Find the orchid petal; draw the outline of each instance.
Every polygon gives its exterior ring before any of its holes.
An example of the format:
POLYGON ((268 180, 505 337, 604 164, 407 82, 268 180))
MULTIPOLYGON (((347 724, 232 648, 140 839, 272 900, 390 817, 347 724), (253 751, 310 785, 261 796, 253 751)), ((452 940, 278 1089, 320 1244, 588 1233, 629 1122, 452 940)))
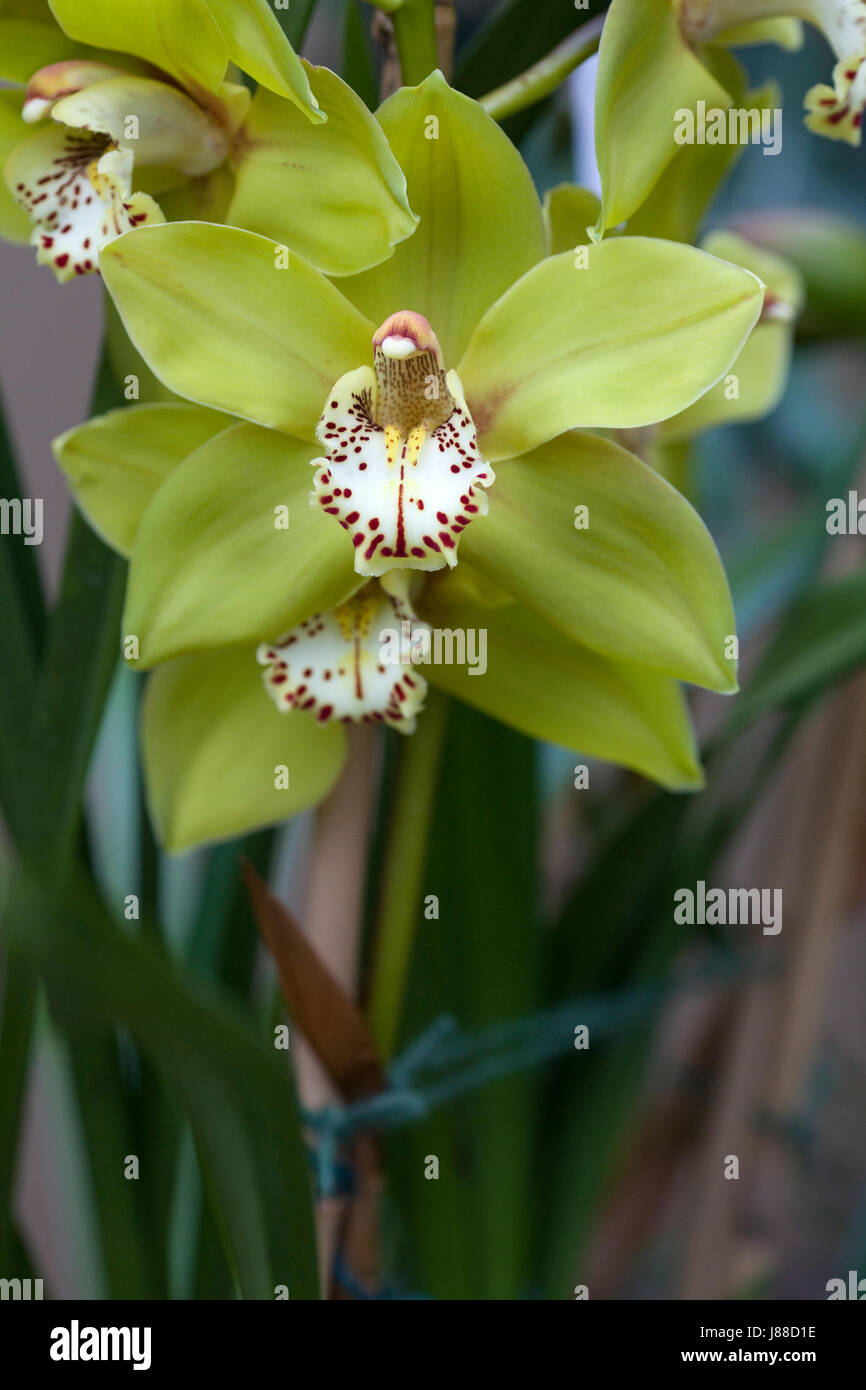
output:
POLYGON ((571 639, 613 658, 639 662, 674 677, 726 693, 736 688, 735 665, 726 655, 727 640, 736 630, 725 573, 710 535, 688 502, 647 465, 614 443, 593 435, 573 434, 553 441, 526 457, 503 462, 491 492, 489 515, 468 531, 462 541, 462 556, 476 569, 571 639))
POLYGON ((147 797, 157 836, 165 849, 176 853, 205 843, 232 838, 284 820, 323 799, 339 775, 345 756, 345 733, 338 725, 318 726, 300 713, 281 717, 264 695, 254 653, 243 646, 195 656, 169 663, 149 678, 142 709, 142 744, 147 797))
POLYGON ((182 92, 167 83, 145 78, 124 76, 92 84, 55 102, 51 113, 54 120, 68 126, 108 134, 120 148, 129 149, 137 162, 175 169, 186 175, 195 176, 205 173, 223 161, 228 149, 228 133, 197 104, 182 92))
POLYGON ((280 711, 301 710, 320 723, 382 723, 405 734, 413 734, 427 691, 427 682, 408 660, 401 660, 399 645, 405 624, 411 630, 416 620, 402 582, 393 593, 374 581, 337 608, 310 616, 281 638, 261 644, 256 657, 265 670, 263 674, 265 688, 280 711))
MULTIPOLYGON (((9 154, 22 140, 29 138, 31 131, 21 117, 21 94, 17 91, 0 91, 0 170, 9 154)), ((16 201, 4 181, 0 179, 0 236, 5 240, 26 244, 30 241, 31 221, 24 209, 16 201)))
POLYGON ((729 93, 710 73, 683 37, 675 7, 670 0, 613 0, 606 17, 600 46, 595 109, 596 154, 602 186, 603 228, 612 227, 629 218, 639 208, 679 148, 674 136, 677 109, 694 109, 700 99, 709 107, 729 107, 729 93))
MULTIPOLYGON (((804 39, 803 25, 800 19, 782 16, 783 17, 770 17, 739 23, 721 31, 716 37, 716 42, 729 46, 746 46, 772 43, 788 51, 796 51, 802 47, 804 39)), ((791 9, 796 9, 796 0, 792 0, 791 9)))
POLYGON ((527 168, 511 142, 476 102, 450 88, 438 71, 416 88, 402 88, 384 103, 377 115, 396 159, 406 175, 410 205, 422 220, 414 236, 400 244, 391 259, 342 284, 345 293, 377 323, 399 309, 421 312, 435 328, 447 363, 456 363, 477 321, 505 289, 545 255, 544 229, 539 202, 527 168))
MULTIPOLYGON (((719 188, 743 152, 743 144, 731 141, 721 144, 694 143, 680 146, 639 208, 628 220, 627 231, 629 235, 658 237, 691 243, 696 241, 701 223, 719 188)), ((717 76, 724 73, 724 82, 738 108, 761 113, 765 110, 772 112, 780 105, 781 97, 777 86, 772 82, 755 91, 746 91, 743 73, 731 55, 725 49, 713 49, 714 69, 717 76)))
POLYGON ((248 641, 252 652, 258 642, 272 640, 312 614, 339 605, 360 586, 343 533, 309 502, 313 446, 251 425, 234 425, 205 443, 169 474, 143 515, 133 551, 124 619, 124 633, 137 637, 142 668, 189 652, 248 641))
POLYGON ((326 113, 319 109, 316 93, 311 88, 305 66, 293 50, 267 0, 208 0, 208 4, 223 33, 229 58, 261 85, 293 103, 304 115, 308 122, 319 123, 327 119, 326 113))
POLYGON ((102 538, 122 555, 130 555, 143 512, 172 469, 208 439, 226 428, 226 417, 186 404, 142 404, 109 412, 61 435, 53 444, 54 454, 85 517, 102 538))
POLYGON ((196 402, 311 439, 330 388, 339 377, 369 358, 373 326, 319 272, 272 241, 243 230, 195 222, 169 224, 120 239, 104 252, 100 268, 132 341, 156 374, 170 389, 196 402))
POLYGON ((703 783, 683 692, 674 681, 647 668, 611 659, 571 641, 521 604, 509 602, 487 606, 471 598, 471 569, 462 562, 459 570, 427 586, 419 608, 426 622, 442 633, 474 633, 476 659, 483 649, 486 668, 441 663, 418 667, 432 684, 531 736, 631 768, 669 788, 696 789, 703 783))
POLYGON ((228 58, 226 44, 217 21, 204 0, 129 0, 49 0, 50 7, 64 32, 71 38, 100 49, 108 48, 131 53, 146 60, 178 80, 192 95, 204 97, 218 88, 225 74, 228 58))
POLYGON ((393 246, 412 234, 418 221, 407 204, 405 179, 378 124, 357 95, 332 72, 305 64, 314 94, 330 117, 326 130, 313 129, 296 108, 262 88, 255 97, 236 155, 237 190, 227 218, 231 223, 285 243, 328 275, 350 275, 374 265, 391 255, 393 246), (347 235, 347 219, 351 224, 351 235, 347 235))
POLYGON ((659 425, 659 438, 666 441, 682 439, 713 426, 760 418, 770 413, 779 402, 787 381, 794 327, 803 302, 803 289, 800 277, 791 263, 727 231, 717 231, 706 238, 702 246, 710 253, 752 271, 766 284, 765 302, 761 317, 744 345, 729 374, 684 411, 659 425))
POLYGON ((21 116, 29 125, 49 116, 55 103, 65 97, 79 92, 88 86, 114 78, 130 76, 128 72, 103 61, 78 58, 52 62, 33 73, 27 82, 21 116))
POLYGON ((684 245, 645 238, 617 237, 548 259, 530 271, 488 311, 475 333, 458 368, 485 456, 492 461, 520 453, 571 428, 632 427, 656 422, 686 407, 717 381, 733 361, 762 310, 762 283, 749 272, 684 245))
POLYGON ((164 216, 157 204, 146 194, 131 191, 133 158, 129 151, 113 148, 105 136, 53 126, 29 137, 11 151, 4 164, 4 178, 15 199, 29 214, 34 225, 30 240, 37 248, 37 263, 52 266, 59 281, 97 271, 101 252, 108 242, 139 224, 163 222, 164 216))
MULTIPOLYGON (((456 564, 459 536, 473 520, 487 513, 487 489, 494 481, 493 471, 478 453, 476 431, 456 373, 442 374, 441 416, 403 429, 376 419, 377 378, 372 368, 362 367, 336 382, 316 432, 327 456, 315 460, 314 497, 325 514, 335 517, 351 537, 356 572, 364 576, 379 576, 391 570, 433 570, 456 564)), ((420 371, 428 369, 430 362, 422 361, 420 371)))
POLYGON ((26 84, 34 72, 58 60, 86 56, 87 50, 70 39, 57 28, 56 24, 13 14, 7 18, 4 11, 0 23, 0 80, 21 85, 26 84))
POLYGON ((557 255, 590 242, 590 231, 596 224, 600 209, 600 202, 596 194, 589 190, 574 184, 561 184, 547 191, 544 198, 543 209, 548 236, 548 255, 557 255))

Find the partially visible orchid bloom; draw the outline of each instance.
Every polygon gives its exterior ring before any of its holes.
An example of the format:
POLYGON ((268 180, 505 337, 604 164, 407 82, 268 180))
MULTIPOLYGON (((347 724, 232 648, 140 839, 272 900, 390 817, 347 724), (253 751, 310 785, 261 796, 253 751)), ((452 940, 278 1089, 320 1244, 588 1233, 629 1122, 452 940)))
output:
POLYGON ((683 148, 672 136, 677 111, 687 110, 738 109, 762 105, 758 102, 743 103, 743 75, 729 49, 769 41, 791 50, 802 44, 802 20, 820 29, 834 53, 833 86, 818 84, 805 93, 806 125, 814 132, 855 145, 860 143, 863 108, 866 103, 866 0, 612 0, 602 35, 596 93, 595 134, 603 203, 598 232, 632 220, 652 193, 668 166, 682 157, 683 148), (635 139, 636 120, 640 120, 641 139, 635 139))
MULTIPOLYGON (((773 37, 772 21, 793 19, 808 22, 823 33, 836 59, 832 74, 833 86, 818 84, 809 89, 803 101, 808 113, 805 124, 814 132, 855 145, 860 143, 863 112, 866 105, 866 0, 676 0, 683 32, 694 46, 709 42, 732 44, 755 41, 755 30, 750 35, 749 26, 771 21, 763 34, 773 37)), ((762 31, 758 28, 756 38, 762 38, 762 31)))
POLYGON ((411 660, 411 634, 419 632, 419 622, 408 598, 408 576, 401 571, 381 583, 370 583, 332 611, 311 616, 278 641, 259 645, 257 659, 264 668, 264 685, 280 712, 296 709, 311 712, 321 724, 337 719, 344 723, 384 723, 406 734, 415 732, 417 714, 422 708, 428 685, 411 660), (403 633, 405 623, 410 629, 409 661, 396 663, 383 659, 383 632, 403 633))
POLYGON ((123 634, 136 639, 139 668, 157 667, 146 696, 143 737, 150 801, 162 841, 175 850, 281 819, 323 795, 344 761, 343 724, 377 722, 407 733, 422 719, 426 684, 437 686, 540 738, 630 766, 670 787, 695 787, 701 780, 680 680, 729 693, 737 684, 728 641, 735 627, 726 580, 711 538, 691 506, 651 468, 611 440, 586 431, 650 426, 692 407, 733 364, 762 312, 765 285, 749 271, 683 244, 629 236, 549 256, 543 213, 528 172, 510 142, 480 107, 434 74, 418 88, 400 90, 378 116, 403 169, 421 225, 389 260, 336 286, 300 258, 282 267, 273 242, 248 231, 190 222, 138 229, 103 251, 102 274, 134 345, 165 385, 194 404, 147 405, 113 412, 65 435, 55 448, 81 508, 109 543, 132 557, 123 634), (426 633, 485 634, 486 667, 416 658, 426 633), (392 630, 409 633, 408 658, 387 656, 392 630))
MULTIPOLYGON (((53 33, 59 52, 70 46, 77 51, 28 73, 17 123, 5 102, 0 118, 0 156, 5 152, 4 178, 12 199, 30 218, 39 263, 51 265, 60 281, 97 271, 101 248, 132 227, 195 215, 266 231, 331 274, 355 273, 390 255, 394 243, 413 232, 416 223, 406 200, 404 179, 381 131, 358 97, 332 73, 306 64, 295 55, 266 0, 99 0, 50 0, 59 26, 35 22, 18 41, 0 75, 20 82, 29 43, 35 56, 48 50, 53 33), (357 206, 357 235, 347 239, 327 187, 337 169, 346 198, 357 206), (238 64, 261 84, 254 100, 246 86, 226 79, 229 62, 238 64), (48 127, 15 143, 12 133, 46 121, 48 127)), ((14 235, 15 221, 0 211, 0 231, 14 235)), ((4 20, 0 9, 0 55, 6 30, 20 21, 4 20)))

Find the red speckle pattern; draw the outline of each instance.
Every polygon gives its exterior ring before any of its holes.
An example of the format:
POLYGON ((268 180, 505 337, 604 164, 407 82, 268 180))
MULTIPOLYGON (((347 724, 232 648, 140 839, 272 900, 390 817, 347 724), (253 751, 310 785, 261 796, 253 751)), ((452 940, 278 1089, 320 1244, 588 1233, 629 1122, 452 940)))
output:
POLYGON ((117 149, 106 135, 54 126, 22 142, 9 156, 7 171, 15 199, 30 216, 35 226, 30 241, 36 246, 38 263, 52 266, 60 282, 98 270, 98 249, 123 233, 146 222, 162 222, 164 218, 156 203, 147 195, 131 193, 132 152, 117 149))
POLYGON ((407 431, 388 430, 374 415, 376 377, 372 369, 362 368, 343 377, 334 388, 316 431, 327 455, 314 461, 314 498, 351 535, 356 572, 376 578, 393 569, 435 570, 456 564, 457 540, 467 525, 488 510, 486 490, 494 480, 494 472, 479 454, 476 429, 454 372, 448 378, 454 401, 450 416, 438 426, 407 431))
POLYGON ((426 682, 413 665, 383 658, 386 652, 398 654, 403 621, 419 626, 407 601, 385 590, 374 581, 340 607, 310 617, 277 641, 259 646, 256 659, 263 668, 264 685, 280 712, 305 711, 319 722, 384 723, 404 733, 412 733, 426 693, 426 682))

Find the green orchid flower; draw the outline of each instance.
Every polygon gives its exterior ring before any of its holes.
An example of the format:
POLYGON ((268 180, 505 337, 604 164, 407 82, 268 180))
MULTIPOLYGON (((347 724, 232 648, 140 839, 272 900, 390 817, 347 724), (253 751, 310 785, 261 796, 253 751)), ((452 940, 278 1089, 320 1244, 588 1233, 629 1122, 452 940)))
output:
POLYGON ((680 680, 728 693, 737 685, 729 645, 734 620, 725 576, 710 536, 689 504, 652 469, 612 441, 586 431, 651 425, 691 407, 726 373, 761 314, 765 288, 753 273, 690 246, 630 236, 548 257, 542 209, 520 155, 477 103, 451 90, 439 73, 387 100, 378 116, 406 176, 421 225, 390 260, 336 286, 300 258, 286 265, 273 241, 248 231, 193 222, 142 228, 105 248, 101 269, 132 342, 162 382, 195 404, 134 406, 69 432, 55 447, 79 504, 110 543, 132 556, 123 634, 139 668, 155 667, 145 704, 143 742, 151 804, 162 841, 175 849, 275 821, 324 794, 343 762, 343 723, 371 722, 411 731, 430 682, 536 736, 632 767, 672 788, 699 786, 700 775, 680 680), (486 664, 425 658, 445 632, 486 638, 486 664), (179 462, 198 430, 209 437, 179 462))
POLYGON ((405 180, 377 122, 349 87, 327 69, 314 68, 296 56, 266 0, 51 0, 51 5, 29 6, 42 22, 10 17, 0 8, 0 77, 27 84, 23 92, 0 93, 0 150, 9 197, 0 204, 0 234, 35 244, 39 263, 51 265, 60 281, 97 271, 101 247, 133 227, 193 216, 229 222, 269 234, 331 275, 353 274, 382 260, 417 224, 406 200, 405 180), (247 87, 226 79, 230 63, 239 66, 260 85, 253 99, 247 87), (353 237, 345 237, 346 213, 353 216, 353 237), (48 122, 36 135, 33 124, 48 122))
MULTIPOLYGON (((673 129, 678 111, 727 111, 743 106, 741 73, 728 48, 770 41, 790 50, 802 42, 802 20, 823 32, 837 60, 833 70, 833 87, 818 83, 805 94, 806 126, 825 136, 859 145, 866 94, 866 0, 612 0, 601 40, 596 98, 596 147, 603 192, 603 211, 598 230, 612 227, 635 216, 671 164, 689 160, 688 146, 678 143, 673 129)), ((734 141, 726 137, 715 145, 720 163, 734 141)))

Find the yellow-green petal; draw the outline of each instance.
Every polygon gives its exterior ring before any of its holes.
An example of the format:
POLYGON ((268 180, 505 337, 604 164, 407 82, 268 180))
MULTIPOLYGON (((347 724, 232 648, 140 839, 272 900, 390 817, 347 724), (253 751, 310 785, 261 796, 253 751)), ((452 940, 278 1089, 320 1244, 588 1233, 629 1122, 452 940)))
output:
POLYGON ((204 0, 96 0, 48 0, 58 22, 69 37, 97 48, 109 48, 141 57, 174 77, 194 95, 204 96, 217 90, 225 74, 228 59, 226 45, 218 23, 204 0))
POLYGON ((576 247, 588 244, 590 240, 589 230, 595 227, 600 212, 600 201, 595 193, 578 185, 563 183, 547 191, 544 198, 543 211, 548 238, 548 255, 558 255, 576 247))
POLYGON ((111 411, 61 435, 53 444, 54 455, 66 477, 78 505, 92 527, 118 552, 127 557, 131 552, 142 514, 170 472, 200 445, 227 426, 227 417, 187 404, 144 404, 111 411))
POLYGON ((345 373, 370 359, 373 327, 317 270, 276 243, 244 230, 194 221, 140 229, 117 240, 101 254, 100 269, 131 339, 153 371, 171 390, 196 402, 304 437, 311 437, 332 385, 345 373), (154 239, 152 229, 166 234, 154 239))
POLYGON ((685 411, 662 423, 659 428, 659 439, 666 441, 683 439, 713 426, 760 418, 770 413, 779 402, 787 382, 795 323, 803 302, 802 281, 794 266, 783 258, 756 246, 731 232, 720 230, 709 235, 702 244, 708 252, 743 266, 758 276, 766 285, 765 307, 761 317, 726 376, 685 411))
POLYGON ((5 8, 0 11, 0 80, 25 85, 35 72, 49 64, 82 54, 82 47, 71 40, 52 22, 13 13, 9 15, 5 8))
POLYGON ((169 390, 155 375, 130 340, 112 300, 107 295, 104 300, 105 310, 105 343, 112 375, 124 390, 125 398, 144 404, 165 403, 175 403, 188 404, 175 393, 169 390))
POLYGON ((709 532, 686 500, 651 468, 617 445, 598 436, 575 434, 559 438, 525 457, 502 462, 491 490, 488 515, 468 528, 462 540, 462 559, 572 639, 615 659, 639 662, 680 679, 726 693, 736 688, 735 663, 726 656, 726 642, 736 631, 725 573, 709 532))
POLYGON ((343 602, 361 583, 352 568, 352 550, 342 529, 309 502, 315 446, 249 425, 234 425, 203 445, 171 472, 144 513, 133 550, 123 627, 125 636, 137 636, 141 668, 201 649, 278 639, 301 620, 343 602))
POLYGON ((671 789, 697 789, 702 783, 689 716, 681 688, 674 681, 654 671, 626 662, 614 661, 568 639, 521 604, 509 603, 489 607, 472 600, 468 566, 461 562, 460 570, 428 586, 420 603, 420 613, 427 622, 445 631, 483 631, 486 635, 486 670, 471 674, 468 666, 441 664, 419 667, 429 682, 531 736, 633 769, 671 789))
MULTIPOLYGON (((226 221, 235 186, 234 176, 227 164, 222 165, 201 176, 187 179, 167 192, 157 196, 168 222, 193 221, 219 223, 226 221)), ((146 178, 141 180, 142 188, 149 191, 146 178)))
MULTIPOLYGON (((31 130, 21 118, 20 114, 22 97, 20 91, 1 91, 0 96, 0 173, 7 157, 18 144, 29 137, 31 130)), ((29 216, 14 199, 4 180, 0 177, 0 238, 23 244, 29 243, 32 226, 29 216)))
MULTIPOLYGON (((783 16, 774 18, 765 18, 733 25, 717 34, 714 39, 721 44, 737 46, 746 46, 772 43, 788 51, 796 51, 802 47, 805 38, 801 19, 783 16)), ((798 6, 796 0, 792 0, 791 11, 796 10, 798 6)))
POLYGON ((147 78, 124 76, 93 83, 54 103, 51 114, 54 120, 67 125, 108 134, 120 147, 131 150, 137 163, 157 165, 191 176, 204 174, 223 161, 228 150, 229 133, 186 94, 168 83, 147 78), (130 136, 130 116, 135 118, 134 135, 130 136))
POLYGON ((545 235, 540 205, 528 170, 512 144, 477 102, 451 89, 438 71, 416 88, 403 88, 385 102, 377 114, 392 150, 407 179, 409 203, 421 220, 415 235, 400 244, 390 260, 343 283, 344 292, 377 324, 399 310, 413 310, 427 317, 439 339, 447 366, 454 366, 478 320, 503 291, 545 254, 545 235))
POLYGON ((695 110, 700 99, 709 107, 728 107, 729 94, 707 69, 683 37, 672 0, 613 0, 607 14, 600 46, 595 109, 596 154, 602 186, 603 228, 612 227, 629 218, 640 206, 680 147, 674 140, 676 112, 681 109, 695 110))
POLYGON ((491 461, 524 451, 571 428, 625 428, 653 423, 685 408, 717 381, 734 360, 760 313, 763 295, 761 282, 749 272, 688 246, 645 238, 618 237, 548 259, 531 270, 488 311, 471 340, 458 369, 484 454, 491 461))
POLYGON ((293 106, 262 87, 256 95, 235 154, 236 190, 227 218, 230 223, 284 242, 328 275, 352 275, 389 257, 395 244, 412 234, 418 222, 407 202, 406 181, 377 122, 351 88, 327 69, 308 67, 312 88, 329 117, 326 129, 313 128, 293 106))
POLYGON ((149 678, 142 710, 142 745, 147 798, 157 837, 165 849, 175 852, 239 836, 286 819, 324 799, 336 780, 345 758, 345 733, 339 725, 320 726, 302 713, 281 715, 265 694, 254 650, 238 647, 186 658, 169 664, 149 678))
MULTIPOLYGON (((734 142, 713 145, 696 143, 681 145, 654 185, 649 195, 627 222, 628 235, 644 235, 695 243, 703 219, 721 184, 743 153, 744 145, 734 142)), ((716 77, 721 77, 740 110, 771 111, 781 106, 781 93, 772 81, 757 91, 746 91, 742 69, 725 49, 712 49, 716 77)))
POLYGON ((311 89, 305 67, 293 50, 267 0, 208 0, 209 7, 223 33, 229 58, 261 85, 287 99, 303 112, 308 122, 319 123, 325 121, 330 113, 320 110, 316 95, 311 89))

